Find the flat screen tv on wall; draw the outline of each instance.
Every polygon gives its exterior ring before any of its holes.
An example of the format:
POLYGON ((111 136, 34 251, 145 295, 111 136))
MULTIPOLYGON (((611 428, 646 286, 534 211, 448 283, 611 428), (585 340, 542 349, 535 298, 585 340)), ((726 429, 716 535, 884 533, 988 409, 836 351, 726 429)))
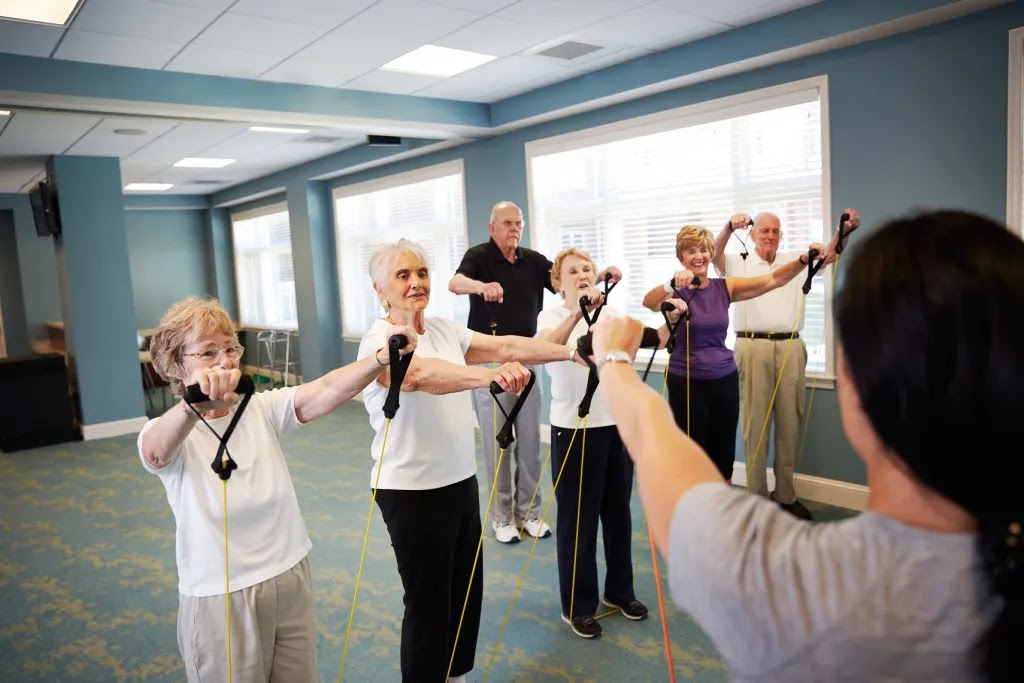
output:
POLYGON ((32 207, 35 224, 38 236, 47 236, 59 234, 61 230, 59 213, 56 196, 51 185, 46 181, 42 181, 29 192, 30 203, 32 207))

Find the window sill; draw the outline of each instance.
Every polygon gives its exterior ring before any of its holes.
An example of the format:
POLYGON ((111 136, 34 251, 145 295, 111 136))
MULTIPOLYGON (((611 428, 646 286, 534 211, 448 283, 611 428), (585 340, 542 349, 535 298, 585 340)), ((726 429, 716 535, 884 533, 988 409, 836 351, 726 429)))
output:
MULTIPOLYGON (((836 386, 836 379, 834 375, 821 373, 819 374, 809 374, 806 378, 806 387, 823 390, 835 390, 836 386)), ((651 374, 664 374, 668 364, 666 360, 657 356, 651 365, 651 374)), ((645 353, 642 349, 633 364, 635 369, 641 373, 647 368, 647 364, 650 358, 650 355, 639 355, 645 353)))

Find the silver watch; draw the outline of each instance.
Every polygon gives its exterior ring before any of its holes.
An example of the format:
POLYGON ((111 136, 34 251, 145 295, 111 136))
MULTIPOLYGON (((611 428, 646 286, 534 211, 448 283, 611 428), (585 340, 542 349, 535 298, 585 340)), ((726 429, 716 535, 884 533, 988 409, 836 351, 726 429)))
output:
POLYGON ((610 350, 596 363, 599 370, 605 363, 612 362, 619 362, 632 363, 633 359, 626 351, 620 350, 610 350))

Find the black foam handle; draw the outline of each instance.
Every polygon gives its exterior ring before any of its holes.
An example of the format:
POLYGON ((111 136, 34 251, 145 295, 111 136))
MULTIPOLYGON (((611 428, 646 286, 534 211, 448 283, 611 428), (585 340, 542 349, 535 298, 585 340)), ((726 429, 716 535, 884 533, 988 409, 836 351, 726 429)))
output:
POLYGON ((701 285, 702 281, 700 277, 696 275, 692 278, 691 282, 691 286, 698 287, 701 285))
MULTIPOLYGON (((211 400, 208 395, 202 392, 199 383, 187 386, 184 393, 184 400, 190 404, 195 404, 207 402, 211 400)), ((235 389, 235 392, 242 395, 251 394, 255 393, 255 385, 252 379, 249 375, 243 375, 240 379, 235 389)))
MULTIPOLYGON (((501 394, 505 391, 496 381, 492 381, 490 385, 489 390, 492 396, 496 396, 501 394)), ((528 369, 531 374, 531 378, 528 383, 528 387, 532 387, 533 381, 534 383, 533 371, 528 369)))
POLYGON ((401 334, 392 335, 389 339, 389 348, 399 350, 403 348, 409 344, 408 339, 406 335, 401 334))
POLYGON ((388 393, 382 410, 388 419, 393 419, 397 413, 400 403, 401 386, 408 370, 413 353, 400 358, 399 350, 408 344, 408 338, 404 335, 396 334, 389 337, 388 341, 390 370, 390 384, 388 393))
MULTIPOLYGON (((649 327, 644 327, 642 334, 640 348, 657 348, 660 344, 660 338, 657 330, 649 327)), ((577 353, 586 356, 593 356, 593 351, 592 332, 588 332, 577 339, 577 353)))
MULTIPOLYGON (((671 303, 667 301, 663 301, 660 307, 660 311, 665 314, 675 312, 675 307, 671 303)), ((682 312, 682 318, 686 319, 690 319, 690 313, 688 309, 682 312)), ((665 322, 668 323, 667 317, 665 322)))
POLYGON ((837 254, 841 253, 843 249, 843 240, 849 233, 844 230, 844 225, 850 218, 849 214, 844 212, 840 218, 838 232, 838 238, 835 250, 837 254))

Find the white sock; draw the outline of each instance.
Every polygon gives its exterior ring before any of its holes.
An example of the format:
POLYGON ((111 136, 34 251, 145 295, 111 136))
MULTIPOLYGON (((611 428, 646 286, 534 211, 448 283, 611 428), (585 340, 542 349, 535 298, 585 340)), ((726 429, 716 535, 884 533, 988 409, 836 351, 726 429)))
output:
POLYGON ((448 680, 449 683, 467 683, 466 675, 461 675, 456 677, 449 677, 448 680))

